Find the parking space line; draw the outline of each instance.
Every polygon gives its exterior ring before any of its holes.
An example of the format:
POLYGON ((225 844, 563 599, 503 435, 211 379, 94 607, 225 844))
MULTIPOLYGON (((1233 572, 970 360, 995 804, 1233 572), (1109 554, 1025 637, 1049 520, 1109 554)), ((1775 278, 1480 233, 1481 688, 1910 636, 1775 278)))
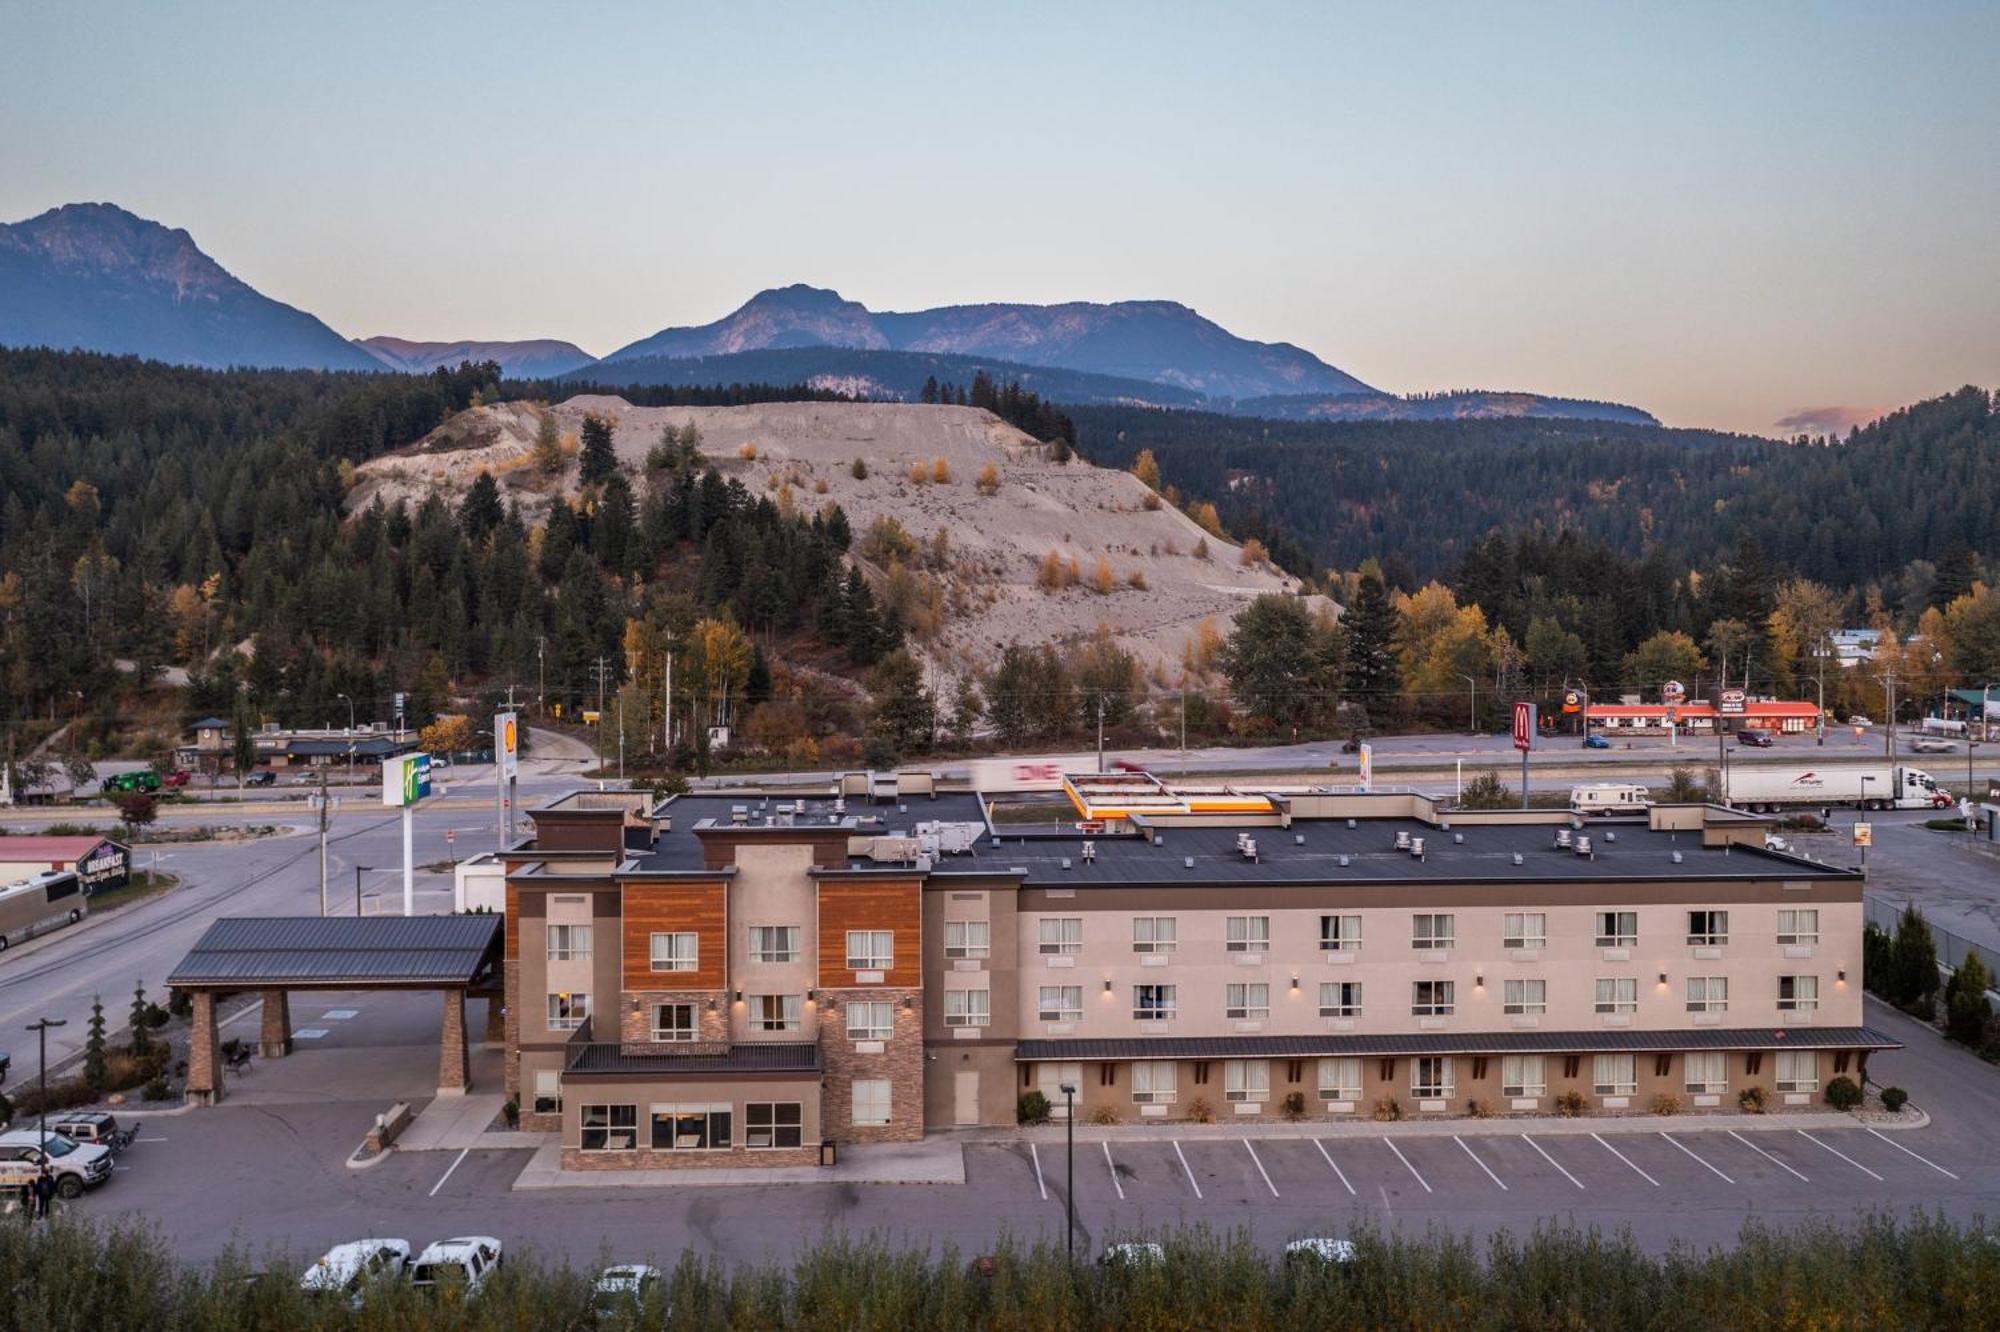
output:
POLYGON ((430 1191, 428 1196, 435 1197, 469 1153, 470 1147, 461 1150, 461 1151, 430 1191))
POLYGON ((1878 1182, 1884 1182, 1884 1177, 1811 1134, 1803 1130, 1794 1130, 1801 1136, 1839 1157, 1878 1182))
POLYGON ((1752 1143, 1734 1130, 1727 1130, 1727 1134, 1766 1159, 1779 1166, 1803 1182, 1810 1182, 1809 1178, 1799 1171, 1768 1152, 1752 1143))
POLYGON ((1585 1185, 1565 1168, 1538 1143, 1531 1137, 1524 1133, 1520 1136, 1526 1142, 1576 1187, 1580 1190, 1585 1189, 1585 1185))
POLYGON ((1279 1197, 1279 1192, 1276 1188, 1250 1140, 1246 1138, 1243 1142, 1265 1183, 1274 1198, 1279 1197))
POLYGON ((1356 1191, 1330 1154, 1322 1141, 1315 1138, 1314 1142, 1320 1153, 1340 1181, 1347 1189, 1351 1196, 1356 1196, 1356 1191))
POLYGON ((1035 1142, 1030 1142, 1030 1147, 1035 1176, 1041 1201, 1048 1201, 1048 1194, 1035 1142))
POLYGON ((161 1143, 169 1140, 163 1137, 139 1137, 132 1140, 138 1143, 161 1143))
POLYGON ((1663 1130, 1659 1136, 1686 1154, 1727 1183, 1734 1184, 1733 1178, 1681 1143, 1663 1130))
POLYGON ((1914 1158, 1938 1172, 1954 1180, 1959 1180, 1960 1176, 1906 1147, 1871 1127, 1865 1130, 1891 1146, 1914 1158))
POLYGON ((1125 1200, 1125 1194, 1117 1175, 1117 1170, 1109 1149, 1108 1140, 1101 1144, 1111 1178, 1120 1200, 1125 1200))
POLYGON ((1615 1156, 1630 1167, 1650 1184, 1660 1188, 1659 1181, 1652 1176, 1614 1147, 1597 1133, 1594 1132, 1590 1135, 1615 1156))
POLYGON ((1503 1191, 1508 1191, 1508 1186, 1472 1150, 1459 1136, 1453 1134, 1453 1139, 1465 1152, 1503 1191))
POLYGON ((1406 1167, 1428 1194, 1434 1191, 1424 1178, 1396 1146, 1391 1139, 1384 1136, 1383 1140, 1389 1148, 1406 1167))
POLYGON ((1182 1150, 1180 1143, 1176 1140, 1173 1144, 1177 1157, 1180 1161, 1189 1184, 1198 1200, 1202 1199, 1203 1195, 1182 1150))

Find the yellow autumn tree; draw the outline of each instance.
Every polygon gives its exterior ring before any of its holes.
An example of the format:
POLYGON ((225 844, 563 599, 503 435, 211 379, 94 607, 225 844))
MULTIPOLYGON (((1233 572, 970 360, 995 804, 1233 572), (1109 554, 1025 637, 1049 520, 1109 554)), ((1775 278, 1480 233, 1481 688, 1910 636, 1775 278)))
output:
POLYGON ((997 468, 991 461, 983 466, 976 480, 976 488, 981 495, 990 496, 996 493, 1000 485, 1000 478, 997 468))
POLYGON ((1142 449, 1137 456, 1132 468, 1133 475, 1150 489, 1156 491, 1160 488, 1161 480, 1160 471, 1153 451, 1149 449, 1142 449))

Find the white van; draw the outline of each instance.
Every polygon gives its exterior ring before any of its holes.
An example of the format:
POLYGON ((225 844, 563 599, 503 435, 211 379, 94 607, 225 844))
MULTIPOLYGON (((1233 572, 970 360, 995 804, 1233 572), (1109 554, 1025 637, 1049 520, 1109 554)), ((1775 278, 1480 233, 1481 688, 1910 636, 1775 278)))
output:
POLYGON ((1570 798, 1571 807, 1577 813, 1602 815, 1644 812, 1652 802, 1648 788, 1641 784, 1608 782, 1573 786, 1570 798))

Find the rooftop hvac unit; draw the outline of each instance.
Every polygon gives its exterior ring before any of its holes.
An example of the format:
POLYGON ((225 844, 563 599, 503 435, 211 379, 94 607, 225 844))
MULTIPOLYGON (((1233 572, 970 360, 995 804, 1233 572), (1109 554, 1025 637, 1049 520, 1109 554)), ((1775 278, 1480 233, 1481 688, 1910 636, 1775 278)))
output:
POLYGON ((1350 830, 1357 828, 1357 821, 1351 817, 1346 820, 1346 827, 1350 830))
POLYGON ((1604 840, 1608 843, 1616 843, 1616 835, 1615 830, 1611 830, 1607 829, 1603 834, 1604 840))
POLYGON ((1072 863, 1070 857, 1061 857, 1061 868, 1066 871, 1072 869, 1072 863))
POLYGON ((1254 862, 1258 860, 1258 851, 1257 844, 1254 839, 1246 837, 1242 841, 1240 847, 1242 854, 1248 859, 1254 862))
POLYGON ((1350 866, 1351 860, 1349 855, 1345 854, 1341 854, 1338 858, 1338 863, 1340 867, 1345 868, 1350 866))
POLYGON ((1579 834, 1574 840, 1574 850, 1576 855, 1583 857, 1593 857, 1590 838, 1586 835, 1579 834))
POLYGON ((1425 852, 1425 839, 1419 837, 1410 839, 1409 849, 1412 856, 1420 860, 1424 858, 1425 852))
POLYGON ((740 825, 748 823, 749 811, 746 805, 732 805, 731 810, 731 822, 740 825))
POLYGON ((1556 846, 1565 851, 1569 850, 1569 828, 1557 828, 1556 833, 1556 846))
POLYGON ((1512 854, 1512 863, 1516 866, 1520 866, 1524 864, 1524 858, 1521 853, 1517 852, 1512 854))
POLYGON ((1456 845, 1463 845, 1465 836, 1461 833, 1453 832, 1453 843, 1456 845))
POLYGON ((1303 834, 1295 834, 1294 839, 1295 845, 1302 846, 1305 844, 1305 838, 1303 834))
POLYGON ((1084 840, 1080 848, 1080 858, 1085 864, 1094 863, 1096 856, 1096 849, 1094 841, 1084 840))
POLYGON ((1395 848, 1401 850, 1409 849, 1411 837, 1407 830, 1401 830, 1397 832, 1395 840, 1395 848))
POLYGON ((1671 851, 1671 862, 1677 865, 1683 863, 1683 854, 1678 850, 1671 851))
POLYGON ((1184 868, 1191 871, 1195 865, 1194 857, 1189 856, 1184 858, 1184 868))

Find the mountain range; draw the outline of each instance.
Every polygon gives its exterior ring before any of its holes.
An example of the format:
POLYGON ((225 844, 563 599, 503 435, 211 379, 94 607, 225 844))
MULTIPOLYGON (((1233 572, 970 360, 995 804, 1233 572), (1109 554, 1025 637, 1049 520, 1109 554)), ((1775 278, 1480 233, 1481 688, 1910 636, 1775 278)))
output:
POLYGON ((78 348, 206 367, 243 366, 421 373, 467 360, 495 360, 510 378, 580 380, 609 386, 748 382, 811 383, 860 396, 914 399, 927 377, 965 385, 981 370, 1060 402, 1139 405, 1318 420, 1562 416, 1652 423, 1638 408, 1524 393, 1479 391, 1410 397, 1383 393, 1298 346, 1240 338, 1185 305, 1163 300, 950 306, 910 312, 876 312, 831 290, 801 284, 762 291, 724 318, 696 327, 669 327, 596 360, 572 343, 558 340, 428 342, 381 336, 351 342, 311 314, 260 294, 199 249, 190 236, 106 203, 69 204, 0 230, 0 345, 78 348))

